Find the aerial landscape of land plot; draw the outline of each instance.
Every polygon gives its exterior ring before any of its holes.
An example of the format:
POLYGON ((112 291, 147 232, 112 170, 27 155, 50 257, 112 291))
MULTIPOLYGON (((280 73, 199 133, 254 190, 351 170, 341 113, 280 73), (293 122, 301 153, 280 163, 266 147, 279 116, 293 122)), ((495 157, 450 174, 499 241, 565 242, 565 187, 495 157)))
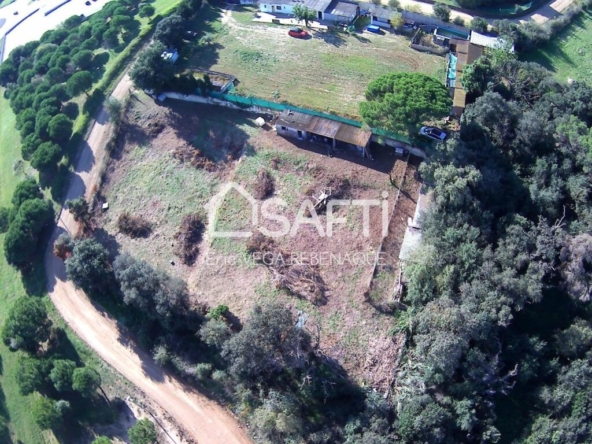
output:
MULTIPOLYGON (((126 251, 187 280, 198 301, 212 306, 225 305, 243 320, 255 303, 282 301, 297 307, 308 319, 307 325, 320 334, 320 348, 328 355, 337 360, 356 378, 383 390, 387 388, 398 343, 390 338, 395 321, 377 312, 366 299, 374 270, 374 262, 382 241, 380 209, 374 207, 370 213, 372 230, 367 237, 361 236, 363 214, 361 207, 338 213, 340 217, 348 217, 345 226, 336 230, 331 237, 318 238, 316 230, 304 225, 296 235, 279 238, 273 247, 289 256, 301 257, 304 262, 326 257, 317 268, 325 287, 319 298, 290 295, 287 291, 277 289, 274 275, 262 264, 249 260, 246 240, 203 237, 198 247, 199 257, 195 264, 183 265, 177 251, 176 235, 180 230, 184 216, 196 214, 207 224, 211 202, 224 182, 234 182, 254 194, 259 170, 270 172, 274 185, 274 196, 288 203, 288 208, 274 208, 280 214, 293 221, 302 203, 329 187, 341 190, 340 198, 359 199, 381 199, 382 192, 388 192, 389 214, 393 209, 397 190, 389 183, 389 172, 407 164, 405 159, 395 156, 393 150, 373 152, 374 160, 364 159, 358 154, 343 150, 328 158, 322 144, 295 143, 254 125, 255 115, 174 101, 157 106, 147 95, 136 95, 128 112, 129 123, 108 167, 99 203, 109 202, 109 211, 97 210, 96 224, 105 229, 105 238, 115 251, 126 251), (147 221, 151 227, 149 236, 132 239, 118 231, 118 221, 122 213, 130 213, 147 221), (185 153, 192 154, 197 149, 213 162, 207 168, 182 161, 185 153), (236 282, 244 282, 238 290, 236 282)), ((213 221, 218 231, 253 229, 250 225, 250 204, 241 196, 235 193, 221 197, 213 221)), ((373 293, 374 302, 387 301, 394 285, 373 293)), ((410 207, 407 214, 398 214, 392 225, 405 227, 406 217, 412 216, 415 207, 410 207)), ((419 188, 411 173, 407 187, 415 191, 419 188)), ((398 229, 398 242, 404 234, 398 229)), ((320 220, 326 225, 326 214, 320 220)))
POLYGON ((189 59, 182 66, 209 70, 232 74, 238 79, 237 93, 278 102, 284 101, 299 106, 334 113, 338 115, 359 118, 358 104, 362 99, 368 81, 393 71, 421 72, 442 79, 444 75, 445 57, 417 52, 409 48, 409 41, 407 37, 392 34, 378 35, 365 32, 352 34, 334 30, 310 30, 311 38, 302 40, 291 38, 285 27, 251 22, 257 8, 240 6, 234 7, 223 13, 221 8, 206 6, 194 26, 199 38, 206 37, 210 44, 202 45, 191 45, 187 50, 189 59))
POLYGON ((46 0, 25 5, 19 0, 5 9, 0 3, 0 29, 11 29, 0 69, 0 148, 0 442, 10 444, 349 444, 490 442, 503 444, 588 442, 592 383, 592 286, 591 86, 586 75, 592 0, 489 4, 507 20, 479 19, 485 0, 429 3, 409 0, 356 3, 350 0, 261 0, 252 6, 199 0, 91 0, 75 4, 46 0), (96 12, 89 16, 75 15, 56 27, 71 6, 96 12), (35 33, 26 31, 27 13, 39 6, 35 33))

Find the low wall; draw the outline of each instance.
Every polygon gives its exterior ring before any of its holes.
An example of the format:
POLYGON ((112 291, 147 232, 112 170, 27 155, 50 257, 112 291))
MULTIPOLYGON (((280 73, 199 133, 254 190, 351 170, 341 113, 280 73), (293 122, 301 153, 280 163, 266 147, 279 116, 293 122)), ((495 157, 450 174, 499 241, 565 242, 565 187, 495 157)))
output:
POLYGON ((435 54, 444 56, 445 55, 449 52, 448 48, 439 47, 441 48, 422 46, 424 45, 415 44, 411 43, 409 47, 418 51, 423 52, 435 54))
POLYGON ((54 7, 45 12, 44 15, 47 16, 58 9, 62 6, 71 1, 72 0, 64 0, 64 1, 60 3, 54 7))

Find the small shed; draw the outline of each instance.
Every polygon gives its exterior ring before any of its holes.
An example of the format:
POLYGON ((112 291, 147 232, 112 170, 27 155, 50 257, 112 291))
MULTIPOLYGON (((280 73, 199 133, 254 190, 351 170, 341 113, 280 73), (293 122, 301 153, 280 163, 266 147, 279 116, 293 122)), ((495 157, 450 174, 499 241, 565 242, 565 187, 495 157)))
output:
POLYGON ((284 110, 277 119, 276 124, 276 130, 277 134, 287 137, 297 138, 300 140, 326 140, 334 150, 338 141, 357 147, 364 157, 369 157, 368 148, 372 133, 352 125, 321 117, 289 110, 284 110))
POLYGON ((470 43, 478 46, 495 49, 502 49, 506 50, 511 53, 514 53, 515 49, 513 44, 511 44, 505 39, 498 37, 489 36, 475 32, 476 31, 471 31, 470 39, 470 43))

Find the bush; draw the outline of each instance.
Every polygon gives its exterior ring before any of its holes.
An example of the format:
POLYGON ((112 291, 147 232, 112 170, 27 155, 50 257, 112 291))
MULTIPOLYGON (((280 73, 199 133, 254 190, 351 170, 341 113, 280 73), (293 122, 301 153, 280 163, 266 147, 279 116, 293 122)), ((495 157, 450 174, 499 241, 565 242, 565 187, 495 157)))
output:
POLYGON ((139 13, 139 17, 152 17, 155 13, 155 9, 153 6, 146 4, 145 5, 141 7, 139 13))
POLYGON ((256 180, 254 188, 256 198, 262 200, 267 198, 273 194, 274 190, 274 183, 273 178, 267 170, 261 169, 257 174, 256 180))
POLYGON ((434 15, 437 18, 445 22, 449 22, 450 20, 450 16, 451 12, 450 8, 446 5, 441 3, 436 2, 433 7, 434 15))
POLYGON ((156 346, 153 352, 153 358, 157 364, 163 367, 169 364, 171 360, 171 357, 169 352, 166 346, 162 345, 157 345, 159 346, 156 346))
POLYGON ((53 252, 55 256, 65 261, 71 254, 73 250, 74 246, 74 241, 68 233, 63 233, 55 240, 53 248, 53 252))
POLYGON ((53 383, 57 391, 61 392, 68 391, 72 390, 72 378, 76 365, 74 361, 68 360, 54 360, 53 367, 49 375, 50 379, 53 383))
POLYGON ((471 29, 477 31, 475 32, 483 33, 487 32, 488 28, 488 24, 486 20, 480 17, 474 17, 471 21, 470 26, 471 29))
POLYGON ((43 396, 37 396, 32 403, 31 412, 34 422, 42 429, 50 429, 60 425, 62 420, 61 413, 57 408, 56 410, 55 402, 48 398, 43 396))
POLYGON ((465 27, 465 22, 463 18, 459 16, 458 16, 453 19, 453 23, 456 25, 465 27))
POLYGON ((142 419, 137 421, 135 425, 128 430, 128 436, 131 444, 157 444, 157 435, 155 427, 153 423, 147 419, 142 419))
POLYGON ((72 377, 72 388, 82 394, 82 396, 89 398, 93 395, 100 386, 102 381, 99 373, 91 367, 82 367, 74 370, 72 377))
POLYGON ((175 254, 180 257, 183 263, 187 265, 192 265, 195 261, 199 252, 198 246, 202 236, 204 225, 199 215, 195 214, 191 214, 183 217, 182 225, 179 231, 174 235, 177 241, 177 245, 175 250, 175 254))
POLYGON ((58 143, 64 143, 68 141, 72 134, 73 123, 68 117, 63 114, 59 114, 54 116, 49 123, 48 128, 49 137, 54 141, 58 143))
POLYGON ((40 145, 32 157, 31 164, 34 168, 41 172, 47 171, 55 169, 62 156, 62 150, 58 145, 52 142, 45 142, 40 145))
POLYGON ((66 271, 69 279, 71 279, 76 287, 82 289, 90 295, 95 295, 103 292, 108 285, 111 279, 109 275, 111 268, 107 250, 100 244, 93 239, 88 239, 76 242, 71 257, 66 260, 66 271))
POLYGON ((105 103, 105 106, 109 115, 110 120, 114 123, 118 123, 120 119, 121 115, 122 104, 119 100, 114 97, 109 97, 105 103))
POLYGON ((208 363, 200 363, 196 365, 195 370, 196 377, 200 380, 204 380, 209 378, 212 373, 212 365, 208 363))
POLYGON ((151 233, 151 227, 148 221, 139 216, 134 216, 126 212, 120 214, 118 218, 117 224, 119 231, 133 238, 146 237, 151 233))
POLYGON ((210 310, 208 314, 211 319, 216 319, 225 318, 229 313, 230 312, 228 306, 224 305, 219 305, 212 309, 210 310))
POLYGON ((11 221, 11 212, 9 208, 1 207, 0 208, 0 233, 5 233, 8 229, 9 225, 11 221))

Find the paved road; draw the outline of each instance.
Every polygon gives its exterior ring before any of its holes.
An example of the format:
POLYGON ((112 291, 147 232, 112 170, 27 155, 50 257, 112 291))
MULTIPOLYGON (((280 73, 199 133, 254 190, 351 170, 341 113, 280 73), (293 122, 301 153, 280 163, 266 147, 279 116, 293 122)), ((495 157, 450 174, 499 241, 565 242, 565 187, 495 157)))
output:
MULTIPOLYGON (((64 263, 53 255, 51 246, 58 235, 65 231, 76 233, 79 227, 65 208, 60 215, 58 225, 53 233, 45 260, 48 289, 51 299, 66 322, 98 355, 141 390, 172 417, 176 423, 182 425, 190 437, 200 444, 252 444, 247 434, 229 412, 194 389, 180 382, 172 375, 158 367, 150 356, 132 343, 127 334, 110 315, 92 303, 82 291, 76 290, 71 282, 66 279, 64 263)), ((93 187, 97 182, 105 145, 111 130, 107 112, 102 108, 87 140, 83 145, 67 192, 67 200, 82 196, 89 197, 93 187)), ((126 75, 115 89, 113 96, 120 99, 125 97, 131 86, 131 80, 126 75)))

